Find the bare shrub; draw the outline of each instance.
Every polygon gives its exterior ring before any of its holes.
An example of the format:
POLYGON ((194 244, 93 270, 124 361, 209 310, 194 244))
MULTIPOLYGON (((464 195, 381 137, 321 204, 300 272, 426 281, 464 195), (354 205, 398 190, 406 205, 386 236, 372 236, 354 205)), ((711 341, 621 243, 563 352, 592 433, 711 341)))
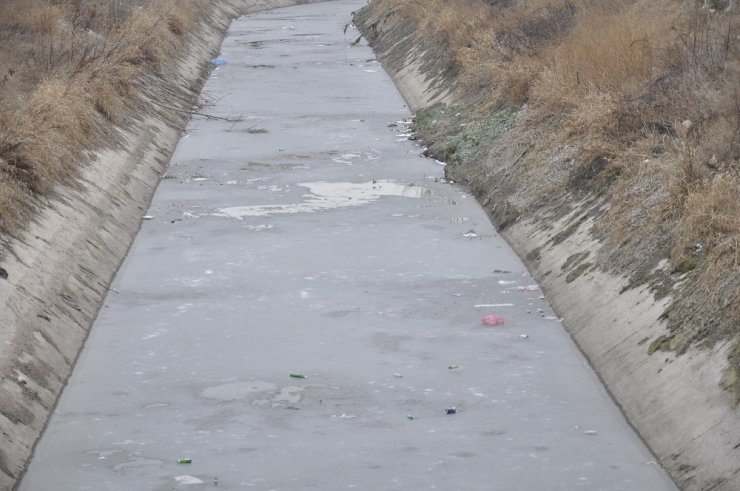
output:
POLYGON ((206 0, 112 0, 103 4, 90 0, 0 0, 0 40, 5 47, 0 56, 0 85, 0 139, 0 234, 16 233, 31 216, 39 198, 50 196, 59 183, 71 183, 76 173, 83 150, 93 147, 105 132, 105 123, 121 123, 128 117, 127 108, 137 101, 139 93, 136 87, 144 75, 159 74, 165 77, 188 35, 208 7, 206 0))

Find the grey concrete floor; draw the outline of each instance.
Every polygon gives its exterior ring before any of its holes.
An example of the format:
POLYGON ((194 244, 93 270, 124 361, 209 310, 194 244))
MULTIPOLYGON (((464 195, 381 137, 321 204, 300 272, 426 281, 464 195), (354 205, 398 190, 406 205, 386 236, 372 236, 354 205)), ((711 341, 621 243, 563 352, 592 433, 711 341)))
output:
POLYGON ((408 109, 366 45, 350 47, 358 31, 343 28, 364 1, 347 0, 282 9, 237 20, 222 48, 227 64, 214 72, 204 91, 217 104, 202 111, 227 117, 243 116, 241 123, 195 118, 178 148, 137 239, 108 298, 21 486, 20 490, 167 490, 171 489, 364 490, 661 490, 674 488, 618 410, 533 283, 523 265, 489 223, 482 209, 463 189, 444 181, 441 164, 419 157, 420 147, 407 139, 408 109), (484 327, 479 320, 489 314, 505 318, 504 326, 484 327), (186 456, 192 464, 175 463, 186 456))

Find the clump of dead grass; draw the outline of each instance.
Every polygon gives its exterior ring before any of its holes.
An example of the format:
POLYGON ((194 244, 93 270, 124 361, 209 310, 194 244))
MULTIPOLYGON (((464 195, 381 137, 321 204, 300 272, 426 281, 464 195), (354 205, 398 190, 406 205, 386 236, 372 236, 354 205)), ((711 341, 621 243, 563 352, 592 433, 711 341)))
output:
POLYGON ((4 47, 4 56, 0 56, 0 75, 7 70, 0 82, 5 90, 0 95, 0 234, 6 236, 18 233, 31 216, 39 200, 52 194, 57 185, 72 182, 84 151, 101 142, 109 123, 122 123, 127 117, 128 109, 140 100, 137 86, 145 73, 165 77, 190 33, 207 7, 206 0, 140 0, 125 2, 114 0, 105 4, 89 0, 50 1, 46 0, 0 0, 0 39, 4 47), (22 81, 13 85, 13 79, 22 81))

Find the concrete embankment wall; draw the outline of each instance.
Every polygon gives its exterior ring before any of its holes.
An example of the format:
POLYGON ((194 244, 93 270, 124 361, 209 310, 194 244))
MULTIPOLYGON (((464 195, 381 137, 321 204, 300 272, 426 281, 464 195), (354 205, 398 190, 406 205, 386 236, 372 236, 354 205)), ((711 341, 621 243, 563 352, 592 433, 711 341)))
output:
MULTIPOLYGON (((733 405, 732 396, 718 386, 726 365, 730 343, 722 343, 710 349, 693 347, 683 354, 657 352, 649 355, 645 342, 665 333, 665 325, 659 319, 672 300, 669 296, 657 301, 647 286, 630 288, 628 279, 605 271, 591 264, 573 274, 579 263, 572 258, 594 257, 601 245, 591 232, 595 216, 604 211, 605 202, 596 198, 586 201, 565 203, 571 212, 555 221, 548 219, 548 213, 523 215, 513 222, 497 213, 491 195, 500 192, 494 189, 479 198, 495 224, 505 226, 501 233, 524 260, 563 320, 563 324, 585 354, 629 420, 679 486, 688 490, 740 490, 740 411, 733 405)), ((456 75, 440 56, 444 51, 437 40, 418 37, 414 24, 394 16, 379 17, 366 7, 355 19, 413 111, 423 110, 433 104, 455 102, 456 75)), ((472 174, 480 169, 468 169, 472 174)))
POLYGON ((145 211, 188 119, 190 110, 209 72, 209 60, 216 55, 232 19, 238 16, 267 9, 312 2, 304 0, 219 0, 213 2, 196 31, 191 33, 186 47, 177 63, 176 79, 166 81, 153 77, 143 83, 142 90, 159 103, 145 103, 146 110, 117 131, 120 137, 113 148, 95 152, 82 170, 75 186, 57 188, 57 197, 45 203, 22 238, 13 242, 3 265, 9 275, 8 280, 0 280, 0 490, 12 489, 20 476, 67 380, 104 298, 109 292, 108 287, 138 231, 145 211), (173 92, 185 97, 169 97, 173 92))

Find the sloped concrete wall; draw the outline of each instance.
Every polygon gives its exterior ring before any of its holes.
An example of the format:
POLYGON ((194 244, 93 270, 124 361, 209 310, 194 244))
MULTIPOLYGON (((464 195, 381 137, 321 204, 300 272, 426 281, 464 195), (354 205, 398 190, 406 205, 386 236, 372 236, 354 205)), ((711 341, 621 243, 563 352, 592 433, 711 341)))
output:
MULTIPOLYGON (((719 344, 712 349, 691 348, 681 356, 659 352, 649 356, 645 342, 665 332, 660 316, 670 303, 670 296, 658 301, 646 287, 627 289, 628 279, 605 272, 592 264, 577 274, 572 274, 580 264, 567 258, 595 256, 601 244, 591 234, 593 210, 606 205, 592 202, 568 203, 573 211, 554 223, 543 216, 523 216, 501 231, 541 285, 563 322, 629 420, 679 486, 687 490, 740 490, 740 411, 733 405, 732 396, 721 389, 717 383, 726 367, 730 343, 719 344)), ((357 14, 356 21, 412 110, 417 112, 437 102, 456 102, 456 73, 444 64, 444 47, 432 40, 419 38, 412 24, 393 16, 379 17, 368 7, 357 14)), ((484 201, 483 206, 496 223, 493 209, 484 201)))

